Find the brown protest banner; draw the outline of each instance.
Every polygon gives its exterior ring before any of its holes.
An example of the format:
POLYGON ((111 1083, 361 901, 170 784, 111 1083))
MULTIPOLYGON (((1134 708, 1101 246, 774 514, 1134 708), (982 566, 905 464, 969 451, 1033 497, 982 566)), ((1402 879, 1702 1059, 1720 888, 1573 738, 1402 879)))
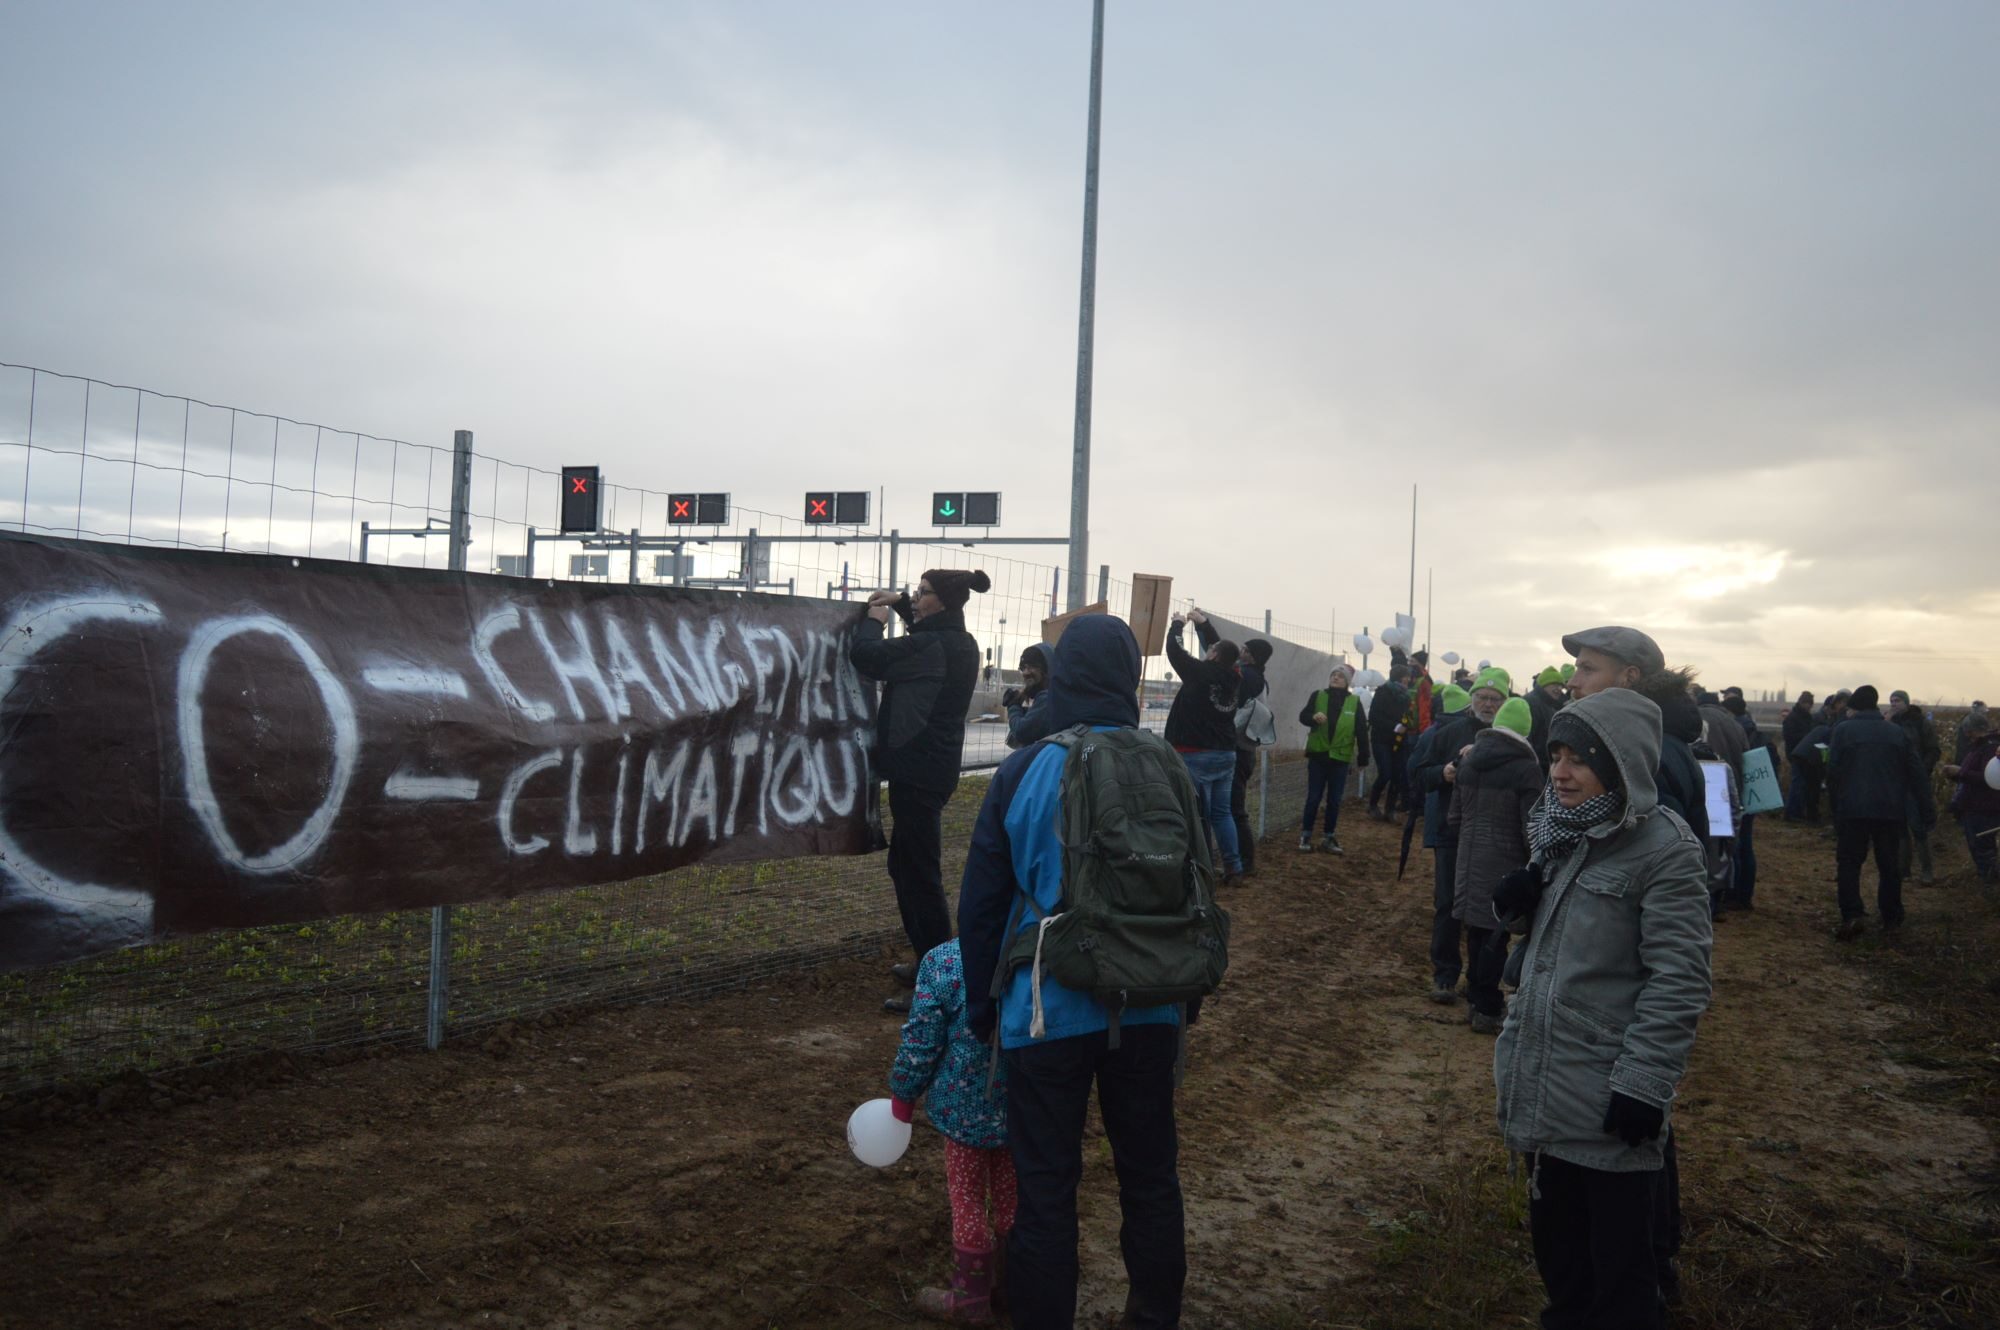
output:
POLYGON ((478 900, 642 876, 701 860, 863 853, 874 847, 877 819, 867 757, 876 701, 847 659, 859 605, 701 590, 564 583, 287 558, 144 549, 6 534, 0 537, 0 968, 47 964, 172 933, 478 900))

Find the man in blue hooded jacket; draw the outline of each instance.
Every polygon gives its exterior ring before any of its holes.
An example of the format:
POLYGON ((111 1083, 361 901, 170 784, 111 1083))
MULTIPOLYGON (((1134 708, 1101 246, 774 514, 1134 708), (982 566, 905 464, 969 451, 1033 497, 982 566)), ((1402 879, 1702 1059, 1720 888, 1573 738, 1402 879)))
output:
MULTIPOLYGON (((1077 1192, 1082 1172, 1085 1117, 1094 1082, 1119 1182, 1122 1250, 1130 1284, 1124 1324, 1145 1328, 1178 1326, 1186 1273, 1184 1214, 1178 1172, 1174 1096, 1180 1013, 1175 1005, 1124 1009, 1117 1047, 1111 1047, 1106 1009, 1088 993, 1064 988, 1045 975, 1041 987, 1044 1034, 1033 1038, 1029 969, 1015 971, 996 1005, 989 993, 1008 940, 1009 922, 1057 909, 1064 887, 1058 809, 1067 749, 1044 741, 1011 755, 995 772, 976 824, 961 885, 958 917, 970 1026, 984 1038, 997 1026, 1007 1061, 1009 1143, 1017 1174, 1018 1210, 1007 1253, 1006 1286, 1013 1324, 1023 1330, 1073 1325, 1078 1283, 1077 1192), (1013 909, 1020 892, 1034 898, 1035 913, 1013 909)), ((1137 728, 1141 659, 1136 641, 1123 619, 1089 615, 1071 622, 1054 651, 1048 700, 1051 734, 1082 724, 1097 729, 1137 728)))

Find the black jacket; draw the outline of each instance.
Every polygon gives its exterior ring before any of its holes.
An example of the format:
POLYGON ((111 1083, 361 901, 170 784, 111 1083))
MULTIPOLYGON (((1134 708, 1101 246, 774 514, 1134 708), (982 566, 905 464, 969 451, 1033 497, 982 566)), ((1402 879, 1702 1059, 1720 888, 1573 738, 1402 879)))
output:
POLYGON ((1878 708, 1853 709, 1846 720, 1832 730, 1827 769, 1836 820, 1866 819, 1904 822, 1914 807, 1927 827, 1936 820, 1930 780, 1906 731, 1886 719, 1878 708))
MULTIPOLYGON (((861 675, 884 683, 872 756, 879 778, 946 795, 955 789, 960 772, 965 724, 980 665, 980 648, 964 626, 963 611, 948 608, 913 623, 907 633, 895 639, 884 638, 885 625, 870 618, 862 620, 850 657, 861 675)), ((893 607, 906 621, 910 618, 907 596, 893 607)))
MULTIPOLYGON (((1433 728, 1420 762, 1414 753, 1408 775, 1410 782, 1420 796, 1435 793, 1439 795, 1437 813, 1437 838, 1440 845, 1455 846, 1458 842, 1458 829, 1451 817, 1455 785, 1444 780, 1443 767, 1459 761, 1459 749, 1472 743, 1487 726, 1470 706, 1455 714, 1447 716, 1433 728)), ((1430 809, 1426 805, 1427 839, 1430 831, 1430 809)))
POLYGON ((1551 722, 1568 700, 1551 700, 1543 686, 1534 686, 1529 691, 1526 698, 1531 714, 1531 729, 1529 740, 1539 763, 1545 768, 1548 764, 1548 736, 1551 722))
POLYGON ((1909 735, 1921 765, 1927 774, 1941 761, 1941 746, 1935 725, 1920 708, 1910 705, 1899 715, 1891 718, 1892 722, 1909 735))
MULTIPOLYGON (((1183 682, 1170 709, 1164 737, 1176 749, 1236 751, 1237 741, 1234 720, 1239 685, 1235 666, 1205 660, 1189 654, 1182 645, 1184 621, 1173 624, 1165 643, 1168 660, 1183 682)), ((1212 625, 1206 622, 1196 625, 1198 639, 1204 651, 1220 638, 1212 625)))
POLYGON ((1529 812, 1543 794, 1546 779, 1530 745, 1511 731, 1491 727, 1477 733, 1471 754, 1458 766, 1455 793, 1447 817, 1459 849, 1455 870, 1453 916, 1471 927, 1490 929, 1498 925, 1492 907, 1492 893, 1502 878, 1528 864, 1530 852, 1526 837, 1529 812))
POLYGON ((1373 744, 1380 746, 1393 746, 1397 739, 1396 727, 1403 723, 1410 699, 1409 690, 1402 685, 1392 682, 1386 682, 1376 688, 1367 708, 1370 734, 1373 744))
POLYGON ((1698 838, 1706 842, 1711 834, 1706 807, 1705 780, 1691 745, 1701 735, 1702 717, 1694 701, 1683 693, 1661 703, 1663 733, 1660 763, 1656 779, 1659 804, 1677 813, 1698 838))
POLYGON ((1796 703, 1784 716, 1781 732, 1786 759, 1791 760, 1802 742, 1815 726, 1816 722, 1813 713, 1802 705, 1796 703))

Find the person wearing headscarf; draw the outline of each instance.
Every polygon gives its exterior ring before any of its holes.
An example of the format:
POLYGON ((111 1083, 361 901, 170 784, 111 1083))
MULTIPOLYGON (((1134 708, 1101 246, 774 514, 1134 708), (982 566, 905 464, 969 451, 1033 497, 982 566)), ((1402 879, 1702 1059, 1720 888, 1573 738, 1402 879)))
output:
MULTIPOLYGON (((980 647, 965 627, 964 609, 971 593, 987 591, 991 582, 983 571, 935 569, 923 573, 914 596, 886 591, 874 593, 851 650, 851 660, 860 675, 884 683, 871 755, 875 775, 887 781, 892 823, 888 867, 906 935, 915 954, 914 962, 891 967, 894 979, 911 988, 925 953, 951 937, 951 916, 942 889, 942 812, 958 784, 966 719, 981 663, 980 647), (892 639, 884 636, 891 611, 909 624, 909 632, 892 639)), ((907 1016, 910 999, 899 993, 884 1001, 884 1010, 907 1016)))

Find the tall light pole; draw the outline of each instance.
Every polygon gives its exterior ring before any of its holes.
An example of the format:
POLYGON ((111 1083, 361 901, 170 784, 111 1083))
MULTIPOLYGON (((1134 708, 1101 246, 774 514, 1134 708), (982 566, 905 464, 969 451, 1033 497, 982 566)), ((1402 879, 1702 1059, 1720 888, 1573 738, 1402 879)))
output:
POLYGON ((1096 244, 1104 9, 1104 0, 1094 0, 1086 163, 1074 433, 1067 608, 1074 611, 1084 604, 1088 558, 1088 528, 1096 244))

